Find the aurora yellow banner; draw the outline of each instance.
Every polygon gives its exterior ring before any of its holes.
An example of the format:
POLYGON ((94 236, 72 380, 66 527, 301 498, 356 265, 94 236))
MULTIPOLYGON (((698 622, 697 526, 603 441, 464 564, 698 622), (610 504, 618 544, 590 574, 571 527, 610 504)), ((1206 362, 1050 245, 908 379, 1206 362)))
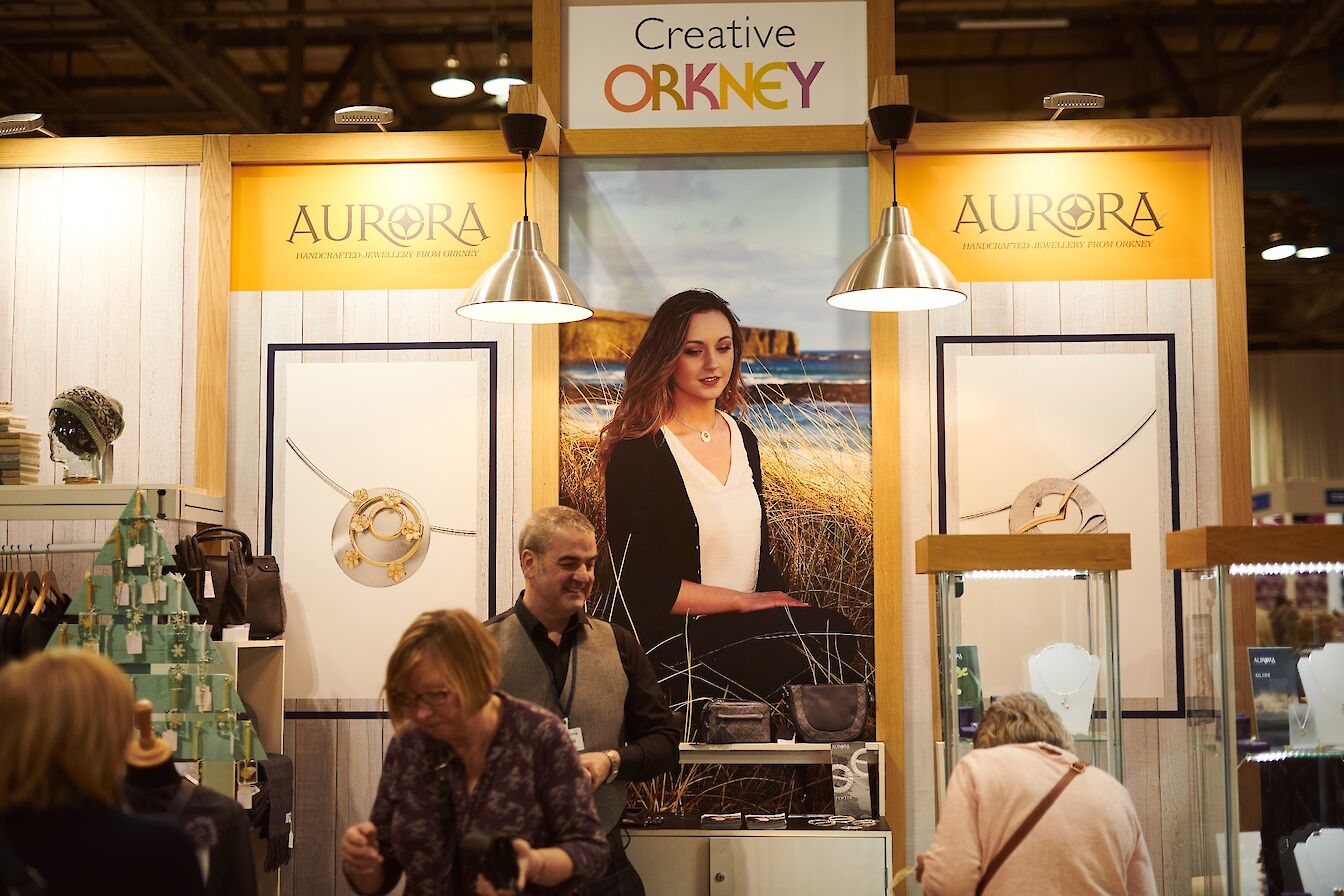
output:
POLYGON ((947 264, 954 275, 963 282, 1048 280, 1195 279, 1212 277, 1208 156, 1204 150, 915 155, 897 159, 898 199, 909 208, 915 236, 947 264))
POLYGON ((233 183, 231 288, 235 291, 284 290, 433 289, 465 288, 506 250, 511 225, 522 217, 522 167, 510 162, 414 163, 235 167, 233 183))

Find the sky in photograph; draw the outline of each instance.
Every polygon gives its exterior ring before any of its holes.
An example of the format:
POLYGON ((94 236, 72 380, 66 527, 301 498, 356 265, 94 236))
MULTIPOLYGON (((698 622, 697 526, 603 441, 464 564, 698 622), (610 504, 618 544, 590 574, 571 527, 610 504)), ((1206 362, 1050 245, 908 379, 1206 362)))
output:
POLYGON ((561 160, 561 264, 595 308, 652 313, 663 299, 686 288, 704 287, 723 295, 745 325, 795 331, 801 352, 869 349, 869 315, 831 308, 825 300, 843 270, 868 244, 868 176, 865 155, 844 155, 561 160))

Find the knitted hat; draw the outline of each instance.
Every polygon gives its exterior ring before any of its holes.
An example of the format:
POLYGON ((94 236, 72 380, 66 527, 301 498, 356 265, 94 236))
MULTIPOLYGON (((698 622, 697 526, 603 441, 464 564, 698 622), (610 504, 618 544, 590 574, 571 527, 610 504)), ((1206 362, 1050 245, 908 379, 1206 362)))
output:
POLYGON ((77 420, 92 441, 92 445, 87 444, 71 445, 62 438, 62 444, 72 451, 85 452, 91 447, 98 455, 105 454, 110 444, 122 433, 124 425, 123 410, 121 403, 99 391, 85 386, 76 386, 59 394, 53 401, 48 417, 50 426, 56 426, 60 411, 67 412, 77 420))

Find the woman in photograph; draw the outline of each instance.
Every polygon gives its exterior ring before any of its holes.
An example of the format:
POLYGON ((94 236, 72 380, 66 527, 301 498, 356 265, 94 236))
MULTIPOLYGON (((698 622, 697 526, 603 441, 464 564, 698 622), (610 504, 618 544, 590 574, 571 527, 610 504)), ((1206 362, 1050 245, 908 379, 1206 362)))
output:
POLYGON ((785 684, 858 677, 852 668, 855 638, 852 625, 840 613, 810 606, 789 594, 789 585, 771 557, 757 437, 745 423, 729 414, 742 404, 743 339, 738 320, 725 300, 710 290, 692 289, 674 295, 660 305, 625 369, 625 390, 610 422, 602 430, 597 457, 605 476, 606 530, 616 586, 615 605, 623 609, 654 664, 685 676, 686 690, 671 682, 674 703, 704 695, 773 701, 785 684))

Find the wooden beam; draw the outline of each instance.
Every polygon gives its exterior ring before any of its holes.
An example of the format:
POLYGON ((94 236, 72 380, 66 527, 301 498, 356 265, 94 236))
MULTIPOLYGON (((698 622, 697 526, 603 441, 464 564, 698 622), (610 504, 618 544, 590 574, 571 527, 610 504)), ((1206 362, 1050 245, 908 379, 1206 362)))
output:
POLYGON ((224 496, 227 485, 228 347, 228 310, 230 279, 231 193, 230 138, 226 136, 208 136, 203 138, 200 179, 200 219, 198 275, 195 428, 195 485, 213 495, 224 496))
POLYGON ((1116 119, 1109 120, 916 123, 910 142, 899 149, 900 153, 1051 152, 1102 149, 1150 149, 1207 148, 1212 144, 1214 126, 1211 119, 1116 119))
POLYGON ((1169 533, 1166 537, 1166 563, 1168 570, 1202 569, 1220 565, 1245 564, 1344 563, 1344 527, 1319 525, 1269 526, 1209 526, 1169 533))
POLYGON ((330 76, 322 95, 308 116, 306 130, 310 132, 321 132, 328 131, 332 124, 332 115, 340 105, 341 94, 349 83, 367 50, 367 43, 362 42, 351 45, 334 74, 330 76))
POLYGON ((560 155, 574 157, 673 155, 720 155, 793 153, 853 153, 865 151, 864 124, 857 123, 850 125, 760 127, 607 129, 563 130, 560 155))
POLYGON ((532 0, 532 81, 544 94, 552 99, 552 108, 557 121, 564 122, 561 67, 563 52, 562 41, 561 0, 532 0))
POLYGON ((480 161, 513 159, 498 131, 460 131, 456 132, 402 132, 382 133, 370 132, 296 135, 243 135, 230 138, 231 161, 235 164, 290 164, 313 163, 480 161))
MULTIPOLYGON (((893 854, 897 867, 909 865, 906 838, 906 779, 904 607, 901 583, 904 566, 900 489, 899 315, 878 313, 869 315, 870 327, 872 381, 883 385, 871 392, 872 440, 872 479, 874 542, 874 684, 878 739, 886 744, 886 762, 880 779, 886 793, 887 817, 892 830, 893 854)), ((892 159, 888 152, 868 153, 870 239, 875 238, 880 218, 890 202, 889 188, 892 159)), ((883 76, 878 78, 886 102, 908 102, 908 81, 905 77, 883 76)))
POLYGON ((0 140, 0 168, 15 167, 91 167, 185 165, 200 164, 202 157, 202 136, 148 136, 144 137, 100 137, 50 139, 46 138, 0 140))

